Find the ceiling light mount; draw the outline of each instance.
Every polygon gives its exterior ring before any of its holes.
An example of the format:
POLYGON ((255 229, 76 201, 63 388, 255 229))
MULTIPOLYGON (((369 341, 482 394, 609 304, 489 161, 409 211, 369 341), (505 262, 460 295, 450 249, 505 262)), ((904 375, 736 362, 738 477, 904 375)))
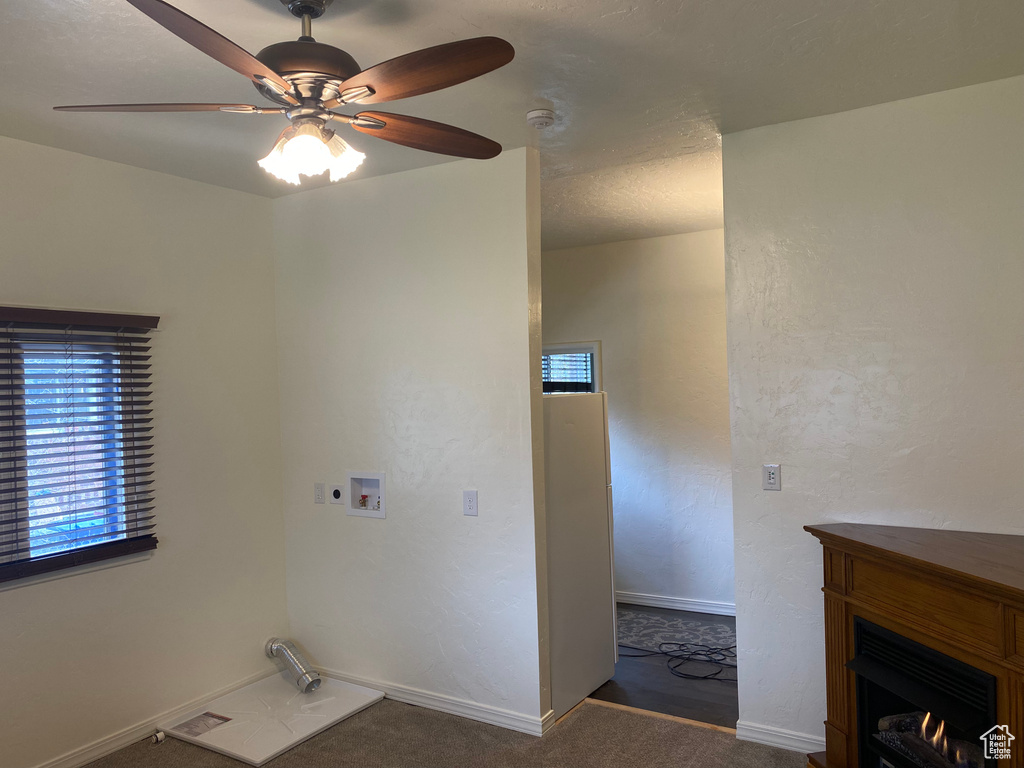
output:
POLYGON ((314 19, 321 17, 334 0, 281 0, 282 4, 286 6, 293 15, 301 19, 304 15, 314 19))

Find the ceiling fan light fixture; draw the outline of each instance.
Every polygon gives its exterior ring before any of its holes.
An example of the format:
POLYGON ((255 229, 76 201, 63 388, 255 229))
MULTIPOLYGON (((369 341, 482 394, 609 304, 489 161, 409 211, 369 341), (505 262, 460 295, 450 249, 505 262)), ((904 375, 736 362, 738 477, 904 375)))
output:
POLYGON ((349 145, 332 131, 325 130, 316 120, 299 121, 282 132, 270 153, 257 162, 262 168, 283 181, 297 185, 301 183, 300 175, 318 176, 329 170, 331 182, 335 182, 349 175, 362 164, 365 155, 349 145))
POLYGON ((332 112, 335 107, 352 102, 377 103, 412 97, 448 88, 486 74, 510 62, 516 54, 511 44, 497 37, 485 36, 449 42, 416 51, 361 69, 352 56, 339 48, 315 41, 311 36, 311 20, 320 16, 334 0, 279 0, 302 21, 303 35, 298 40, 272 44, 254 56, 222 35, 164 0, 127 0, 130 4, 168 31, 216 61, 253 81, 260 93, 274 103, 273 108, 242 104, 196 103, 155 103, 60 106, 56 110, 80 112, 224 112, 285 115, 292 123, 278 138, 271 152, 258 163, 269 173, 291 184, 300 185, 302 175, 317 176, 329 171, 331 181, 339 181, 360 166, 365 157, 325 127, 331 120, 349 124, 352 129, 398 145, 455 157, 489 159, 503 151, 498 143, 477 134, 443 123, 386 112, 366 112, 353 116, 332 112))
POLYGON ((326 145, 331 152, 332 158, 328 166, 331 181, 334 182, 346 177, 358 168, 365 158, 365 154, 354 149, 346 142, 335 134, 327 141, 326 145))

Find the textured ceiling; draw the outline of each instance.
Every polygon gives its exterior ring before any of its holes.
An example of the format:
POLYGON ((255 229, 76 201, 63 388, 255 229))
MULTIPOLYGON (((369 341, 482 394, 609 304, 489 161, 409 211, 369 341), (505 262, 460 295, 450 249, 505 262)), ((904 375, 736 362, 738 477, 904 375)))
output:
MULTIPOLYGON (((508 148, 537 142, 543 157, 544 248, 696 230, 721 224, 720 133, 849 109, 1024 73, 1024 4, 1018 0, 867 0, 851 3, 828 0, 526 0, 336 0, 326 16, 314 24, 314 37, 349 51, 363 67, 420 48, 484 34, 506 37, 517 49, 516 61, 495 73, 445 91, 382 105, 382 109, 448 122, 492 137, 508 148), (525 111, 540 106, 554 107, 559 122, 538 134, 524 124, 525 111)), ((249 81, 211 60, 164 30, 123 0, 9 0, 0 7, 1 134, 267 196, 285 195, 298 189, 272 179, 256 166, 285 122, 279 117, 219 114, 72 114, 51 112, 52 105, 144 101, 212 101, 262 103, 249 81)), ((298 23, 277 0, 176 0, 176 5, 251 51, 299 35, 298 23)), ((355 179, 449 160, 352 133, 344 136, 368 155, 355 179)))
POLYGON ((722 171, 720 150, 710 150, 677 157, 599 169, 591 172, 572 175, 552 176, 545 180, 542 190, 544 248, 548 250, 705 230, 723 226, 722 171))

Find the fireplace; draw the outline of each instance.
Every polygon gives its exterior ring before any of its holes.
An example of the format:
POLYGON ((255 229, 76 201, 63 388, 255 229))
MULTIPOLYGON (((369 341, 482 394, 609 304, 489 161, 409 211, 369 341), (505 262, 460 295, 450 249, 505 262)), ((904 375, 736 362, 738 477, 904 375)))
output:
POLYGON ((826 685, 825 751, 807 756, 810 768, 1024 768, 1024 536, 847 524, 806 527, 823 545, 826 685), (992 746, 999 739, 1006 750, 994 760, 992 746))
POLYGON ((845 665, 855 673, 860 768, 996 768, 996 760, 985 760, 981 737, 996 721, 996 677, 860 618, 854 617, 854 658, 845 665))

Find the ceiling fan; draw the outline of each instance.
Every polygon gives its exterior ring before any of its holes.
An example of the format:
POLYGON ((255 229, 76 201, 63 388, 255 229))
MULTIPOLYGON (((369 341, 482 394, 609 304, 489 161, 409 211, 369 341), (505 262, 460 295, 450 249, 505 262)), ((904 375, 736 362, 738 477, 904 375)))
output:
POLYGON ((252 80, 259 92, 275 106, 211 103, 166 103, 57 106, 56 111, 101 112, 187 112, 218 111, 235 113, 284 115, 292 123, 282 131, 269 155, 258 162, 263 168, 284 181, 299 185, 299 175, 315 176, 329 171, 332 182, 345 177, 361 164, 364 157, 326 126, 332 123, 345 123, 360 132, 415 149, 466 158, 488 159, 502 152, 499 143, 460 128, 415 117, 375 111, 347 115, 332 111, 339 106, 385 102, 444 89, 490 72, 510 62, 516 53, 509 43, 497 37, 480 37, 444 44, 410 53, 361 70, 351 55, 341 49, 315 41, 311 35, 312 20, 321 17, 334 0, 280 0, 302 23, 302 33, 298 40, 271 44, 254 56, 210 28, 162 0, 127 0, 130 4, 194 47, 252 80))

